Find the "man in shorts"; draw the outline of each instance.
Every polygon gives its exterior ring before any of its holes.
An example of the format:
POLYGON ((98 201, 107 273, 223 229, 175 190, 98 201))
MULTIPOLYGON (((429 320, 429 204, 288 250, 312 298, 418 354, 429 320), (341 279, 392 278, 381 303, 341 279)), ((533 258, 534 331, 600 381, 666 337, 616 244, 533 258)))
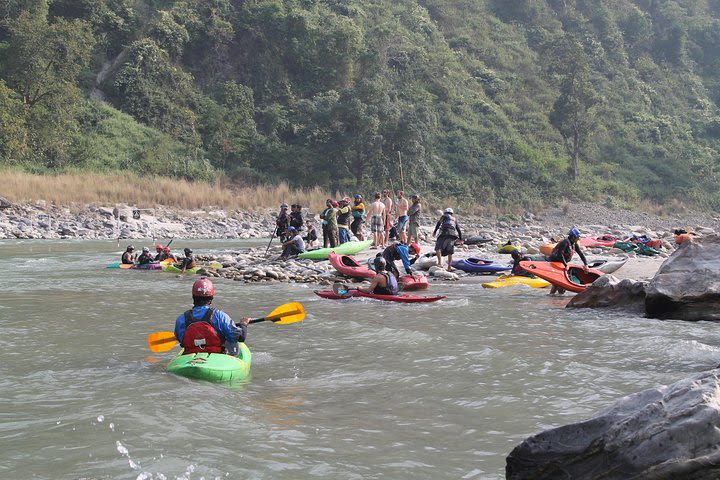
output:
POLYGON ((413 242, 417 243, 421 240, 418 235, 420 224, 421 206, 419 196, 415 194, 411 198, 412 203, 409 208, 408 213, 409 220, 408 223, 408 242, 413 242))
POLYGON ((396 212, 396 228, 399 239, 403 243, 407 244, 407 239, 406 228, 408 220, 408 211, 409 205, 408 200, 404 197, 404 193, 401 189, 397 191, 396 212))
POLYGON ((370 205, 368 210, 368 214, 370 217, 370 222, 371 232, 373 236, 375 248, 385 248, 385 204, 382 202, 380 193, 375 193, 374 200, 370 205))

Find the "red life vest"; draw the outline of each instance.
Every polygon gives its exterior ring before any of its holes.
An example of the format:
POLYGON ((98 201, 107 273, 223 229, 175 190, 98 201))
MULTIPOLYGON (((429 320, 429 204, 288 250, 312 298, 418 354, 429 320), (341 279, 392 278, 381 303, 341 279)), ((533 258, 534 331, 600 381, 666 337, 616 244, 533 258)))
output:
POLYGON ((184 312, 186 330, 181 344, 184 350, 183 354, 198 353, 202 352, 209 353, 223 353, 223 342, 212 325, 211 320, 216 309, 209 307, 203 318, 197 319, 192 315, 192 309, 184 312))

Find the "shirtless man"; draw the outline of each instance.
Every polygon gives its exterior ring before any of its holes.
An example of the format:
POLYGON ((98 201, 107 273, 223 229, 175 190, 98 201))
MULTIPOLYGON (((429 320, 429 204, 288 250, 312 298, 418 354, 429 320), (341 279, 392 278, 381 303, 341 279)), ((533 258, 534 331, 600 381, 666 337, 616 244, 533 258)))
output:
POLYGON ((396 227, 400 242, 407 244, 407 237, 406 228, 408 220, 408 211, 409 205, 408 200, 404 197, 404 193, 401 189, 397 191, 396 214, 396 227))
POLYGON ((390 195, 390 191, 386 189, 382 191, 382 200, 381 200, 385 207, 384 220, 384 237, 382 247, 385 247, 389 241, 390 219, 391 211, 393 206, 393 202, 389 195, 390 195))
POLYGON ((370 205, 368 209, 368 215, 370 218, 370 222, 371 232, 373 236, 375 248, 385 248, 385 222, 386 214, 385 205, 381 199, 380 193, 375 193, 374 200, 370 205))

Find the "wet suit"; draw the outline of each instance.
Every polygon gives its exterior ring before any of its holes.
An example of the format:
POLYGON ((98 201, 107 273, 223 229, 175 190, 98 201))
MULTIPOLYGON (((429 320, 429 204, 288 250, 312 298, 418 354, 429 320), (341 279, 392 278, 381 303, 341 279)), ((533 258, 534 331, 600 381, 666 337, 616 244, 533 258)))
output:
POLYGON ((566 266, 571 261, 574 254, 576 251, 585 266, 587 266, 587 260, 584 254, 576 242, 571 242, 567 237, 559 242, 554 248, 548 258, 549 261, 554 262, 561 262, 566 266))

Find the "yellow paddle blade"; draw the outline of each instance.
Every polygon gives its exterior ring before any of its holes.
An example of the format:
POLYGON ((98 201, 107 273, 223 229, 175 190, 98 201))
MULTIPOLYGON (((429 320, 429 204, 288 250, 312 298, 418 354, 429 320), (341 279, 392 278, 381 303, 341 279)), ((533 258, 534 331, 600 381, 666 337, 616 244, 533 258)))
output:
POLYGON ((277 324, 288 324, 302 321, 305 317, 304 307, 298 302, 289 302, 278 307, 265 317, 266 320, 271 321, 277 324))
POLYGON ((148 335, 148 345, 149 349, 153 352, 162 352, 170 350, 174 347, 177 341, 173 332, 156 332, 148 335))
POLYGON ((134 265, 132 264, 120 264, 120 267, 118 268, 125 269, 129 269, 134 265))

